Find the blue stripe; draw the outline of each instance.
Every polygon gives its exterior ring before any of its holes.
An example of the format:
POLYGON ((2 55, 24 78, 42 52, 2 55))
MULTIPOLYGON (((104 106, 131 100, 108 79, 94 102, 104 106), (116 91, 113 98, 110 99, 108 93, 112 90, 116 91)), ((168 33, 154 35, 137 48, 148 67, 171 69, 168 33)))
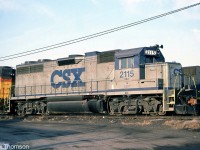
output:
POLYGON ((19 97, 32 96, 47 96, 61 94, 65 95, 68 94, 66 95, 71 94, 84 94, 89 93, 93 94, 95 93, 99 94, 97 93, 101 93, 105 92, 103 93, 110 92, 121 92, 136 91, 142 91, 157 90, 163 90, 158 88, 158 87, 151 87, 147 88, 135 88, 119 89, 112 89, 106 90, 94 91, 90 92, 92 91, 82 92, 81 91, 79 92, 75 91, 77 92, 63 93, 64 92, 56 93, 43 94, 29 95, 20 95, 15 97, 19 97))

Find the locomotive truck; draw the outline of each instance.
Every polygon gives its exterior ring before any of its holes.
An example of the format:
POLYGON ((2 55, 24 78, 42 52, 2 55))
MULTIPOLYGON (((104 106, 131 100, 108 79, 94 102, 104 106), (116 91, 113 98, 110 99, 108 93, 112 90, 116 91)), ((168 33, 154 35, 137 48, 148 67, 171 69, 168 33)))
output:
POLYGON ((161 50, 163 46, 155 45, 155 46, 135 48, 123 50, 119 49, 100 52, 98 51, 87 52, 83 55, 72 55, 54 60, 46 59, 35 61, 28 61, 22 64, 16 66, 16 71, 14 92, 10 99, 10 113, 17 113, 18 115, 33 114, 69 113, 95 113, 122 114, 153 114, 164 115, 167 113, 186 114, 190 114, 194 115, 199 114, 200 110, 199 94, 200 76, 200 66, 195 67, 196 71, 191 75, 192 70, 183 68, 180 63, 172 62, 166 62, 161 50), (196 78, 191 78, 194 73, 196 78))

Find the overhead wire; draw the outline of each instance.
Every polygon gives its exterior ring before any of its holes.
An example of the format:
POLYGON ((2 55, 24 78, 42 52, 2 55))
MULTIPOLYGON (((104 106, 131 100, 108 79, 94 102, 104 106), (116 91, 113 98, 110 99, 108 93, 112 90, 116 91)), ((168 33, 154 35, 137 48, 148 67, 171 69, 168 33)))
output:
POLYGON ((74 44, 79 42, 87 40, 101 36, 111 33, 128 28, 144 23, 160 18, 185 10, 196 6, 199 5, 200 5, 200 1, 199 3, 197 3, 184 7, 171 11, 158 15, 151 17, 138 21, 128 24, 117 27, 107 30, 106 30, 89 35, 78 38, 63 42, 47 46, 31 50, 23 52, 10 55, 2 57, 0 57, 0 61, 3 61, 12 59, 17 58, 34 54, 46 51, 53 49, 54 49, 68 45, 74 44))

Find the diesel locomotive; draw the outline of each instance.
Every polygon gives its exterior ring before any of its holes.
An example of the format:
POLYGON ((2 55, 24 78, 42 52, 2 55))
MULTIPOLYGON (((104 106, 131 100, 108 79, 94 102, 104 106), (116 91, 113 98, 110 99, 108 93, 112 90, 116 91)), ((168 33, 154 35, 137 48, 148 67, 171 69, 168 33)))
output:
POLYGON ((3 113, 7 111, 9 107, 9 101, 11 96, 12 88, 15 82, 14 80, 15 78, 15 70, 13 68, 6 66, 0 66, 0 113, 3 113))
POLYGON ((135 48, 123 50, 119 49, 100 52, 98 51, 87 52, 83 55, 72 55, 54 60, 46 59, 35 61, 28 61, 22 64, 16 66, 16 70, 14 90, 9 101, 9 112, 19 114, 17 115, 34 114, 70 113, 94 113, 121 114, 152 114, 165 115, 166 113, 187 114, 196 115, 200 113, 200 101, 199 97, 200 79, 200 66, 190 67, 182 67, 180 63, 172 62, 166 62, 161 50, 162 46, 156 45, 155 46, 135 48))

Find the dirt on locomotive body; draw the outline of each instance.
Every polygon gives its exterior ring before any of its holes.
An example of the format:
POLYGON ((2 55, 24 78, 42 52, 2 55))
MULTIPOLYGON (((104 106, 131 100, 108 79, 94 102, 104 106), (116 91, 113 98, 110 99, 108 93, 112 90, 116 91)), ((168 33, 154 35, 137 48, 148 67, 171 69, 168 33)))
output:
POLYGON ((198 115, 200 112, 200 66, 182 67, 180 63, 172 62, 165 62, 165 59, 160 49, 164 46, 155 45, 155 46, 135 48, 131 49, 121 50, 120 49, 101 52, 96 51, 84 53, 86 55, 69 55, 69 57, 61 58, 54 60, 47 59, 35 61, 28 61, 22 64, 16 66, 15 82, 9 95, 8 106, 7 112, 21 116, 29 114, 81 113, 85 113, 108 114, 113 115, 117 114, 128 115, 142 114, 149 115, 164 115, 167 113, 173 113, 181 115, 198 115))

